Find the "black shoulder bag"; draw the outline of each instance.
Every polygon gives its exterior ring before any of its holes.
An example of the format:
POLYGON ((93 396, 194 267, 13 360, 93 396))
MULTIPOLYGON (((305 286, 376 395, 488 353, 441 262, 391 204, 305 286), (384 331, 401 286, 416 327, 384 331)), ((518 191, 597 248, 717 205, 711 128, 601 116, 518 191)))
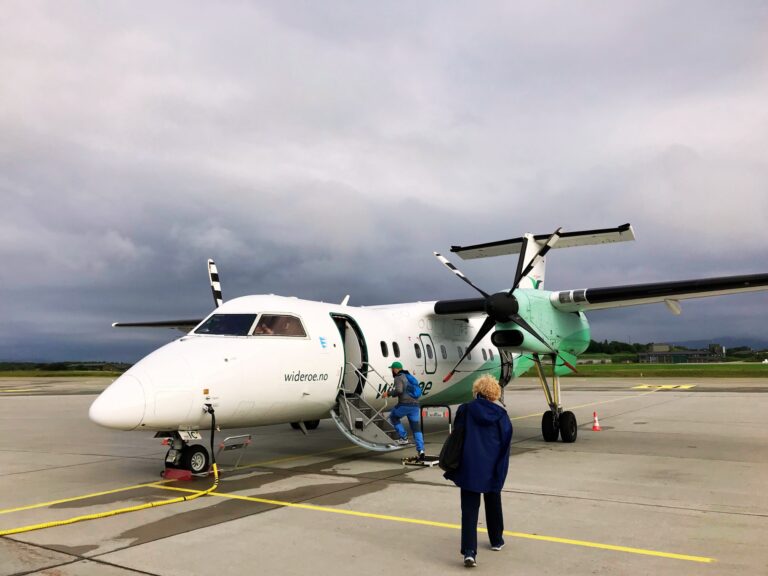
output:
POLYGON ((447 438, 443 446, 439 455, 439 460, 438 464, 440 468, 446 472, 451 472, 457 470, 461 464, 462 459, 465 434, 465 426, 461 425, 454 428, 447 438))

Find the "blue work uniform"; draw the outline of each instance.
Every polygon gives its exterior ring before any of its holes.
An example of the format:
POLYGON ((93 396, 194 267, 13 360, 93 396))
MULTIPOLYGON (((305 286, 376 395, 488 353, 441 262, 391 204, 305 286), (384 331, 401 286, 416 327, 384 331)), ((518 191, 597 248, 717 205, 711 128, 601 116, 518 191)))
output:
POLYGON ((407 434, 404 426, 401 422, 401 418, 407 417, 412 432, 415 440, 416 448, 419 453, 424 452, 424 442, 420 424, 421 418, 421 412, 418 400, 410 395, 407 390, 407 371, 401 370, 394 379, 394 390, 388 395, 398 398, 398 403, 390 413, 389 420, 398 433, 401 439, 407 439, 407 434))

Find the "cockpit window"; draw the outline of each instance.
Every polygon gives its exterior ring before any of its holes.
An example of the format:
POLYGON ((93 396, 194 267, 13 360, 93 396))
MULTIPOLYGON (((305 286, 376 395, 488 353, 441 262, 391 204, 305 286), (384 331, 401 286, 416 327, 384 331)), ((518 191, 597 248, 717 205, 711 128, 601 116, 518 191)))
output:
POLYGON ((195 330, 195 334, 223 335, 240 336, 247 336, 256 318, 256 314, 215 314, 195 330))
POLYGON ((296 317, 288 315, 281 315, 263 314, 260 318, 253 332, 253 336, 265 336, 269 335, 274 336, 306 337, 306 333, 300 319, 296 317))

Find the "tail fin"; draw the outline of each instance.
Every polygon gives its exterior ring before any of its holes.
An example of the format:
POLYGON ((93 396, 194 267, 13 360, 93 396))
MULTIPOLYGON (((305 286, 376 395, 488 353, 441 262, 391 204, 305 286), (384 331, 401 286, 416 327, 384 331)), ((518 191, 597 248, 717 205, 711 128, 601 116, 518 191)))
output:
MULTIPOLYGON (((453 246, 450 250, 465 260, 515 254, 520 253, 524 237, 528 239, 525 257, 525 264, 530 261, 549 237, 549 234, 534 235, 526 233, 523 237, 469 246, 453 246)), ((628 223, 614 228, 569 232, 562 232, 558 242, 552 249, 556 249, 635 240, 634 232, 631 225, 628 223)), ((524 277, 530 281, 530 285, 526 285, 525 278, 519 285, 524 288, 543 289, 546 264, 544 258, 524 277)))

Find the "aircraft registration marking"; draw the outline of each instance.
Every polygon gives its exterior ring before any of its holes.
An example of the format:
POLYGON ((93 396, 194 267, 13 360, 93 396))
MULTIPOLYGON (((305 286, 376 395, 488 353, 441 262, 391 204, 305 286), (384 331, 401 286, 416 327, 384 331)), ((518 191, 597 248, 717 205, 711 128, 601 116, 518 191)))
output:
POLYGON ((692 384, 684 385, 654 385, 644 384, 632 387, 632 389, 647 389, 660 390, 679 389, 684 390, 691 389, 697 386, 692 384))

